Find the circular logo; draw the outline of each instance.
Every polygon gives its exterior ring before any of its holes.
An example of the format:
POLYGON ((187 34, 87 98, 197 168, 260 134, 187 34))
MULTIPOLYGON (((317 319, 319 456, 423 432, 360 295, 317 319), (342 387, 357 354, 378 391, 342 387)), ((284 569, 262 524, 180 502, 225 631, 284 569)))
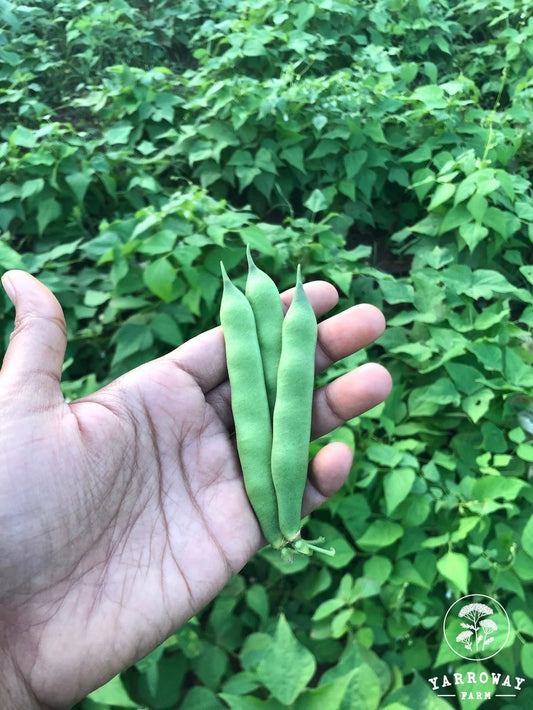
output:
POLYGON ((487 595, 479 594, 471 594, 458 599, 448 610, 444 618, 443 629, 446 641, 451 650, 457 655, 467 660, 482 661, 493 657, 505 647, 510 633, 510 622, 506 611, 499 602, 487 595))

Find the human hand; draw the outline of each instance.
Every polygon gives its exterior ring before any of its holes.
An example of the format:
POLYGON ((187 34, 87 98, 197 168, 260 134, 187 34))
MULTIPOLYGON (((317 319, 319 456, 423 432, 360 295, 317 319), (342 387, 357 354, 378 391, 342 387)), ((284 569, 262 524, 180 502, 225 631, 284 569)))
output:
MULTIPOLYGON (((61 307, 47 288, 25 272, 12 271, 4 275, 3 284, 16 309, 15 328, 0 373, 1 446, 0 483, 0 704, 3 709, 66 708, 150 651, 209 602, 265 541, 247 498, 234 444, 222 329, 209 330, 165 356, 133 370, 92 395, 66 404, 59 387, 66 342, 66 329, 61 307)), ((366 364, 314 392, 313 437, 320 436, 379 403, 388 395, 392 384, 387 371, 377 364, 366 364)), ((316 361, 318 372, 370 343, 384 331, 384 317, 375 307, 361 304, 320 323, 316 361)), ((303 513, 308 514, 343 485, 353 458, 348 446, 335 442, 321 449, 311 463, 303 513)), ((307 293, 318 317, 329 311, 337 302, 336 289, 323 281, 306 284, 307 293)), ((287 307, 291 292, 281 295, 287 307)))

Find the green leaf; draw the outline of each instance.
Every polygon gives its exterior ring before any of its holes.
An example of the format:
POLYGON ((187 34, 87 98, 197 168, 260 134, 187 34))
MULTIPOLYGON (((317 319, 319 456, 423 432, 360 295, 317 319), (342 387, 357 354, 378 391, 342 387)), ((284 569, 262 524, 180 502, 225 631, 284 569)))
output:
POLYGON ((24 269, 24 263, 21 255, 4 241, 0 240, 0 265, 4 270, 15 269, 24 269))
POLYGON ((482 387, 483 374, 477 369, 469 365, 453 362, 447 362, 444 366, 448 374, 459 391, 469 395, 480 390, 482 387))
MULTIPOLYGON (((424 144, 401 158, 401 162, 427 163, 432 157, 432 148, 429 142, 425 142, 424 144)), ((413 174, 414 182, 419 181, 420 177, 418 171, 413 174)), ((427 167, 420 170, 428 171, 433 176, 435 175, 427 167)))
POLYGON ((202 684, 214 691, 219 687, 220 681, 226 672, 228 665, 228 656, 226 651, 220 647, 202 640, 201 651, 195 658, 190 660, 195 675, 201 680, 202 684))
POLYGON ((492 305, 484 307, 482 311, 476 316, 474 323, 475 328, 479 330, 487 330, 500 323, 509 319, 510 314, 509 301, 497 299, 492 305))
POLYGON ((528 463, 533 463, 533 444, 524 443, 517 446, 516 452, 517 456, 528 463))
POLYGON ((62 212, 61 204, 53 198, 49 198, 42 201, 39 204, 37 215, 37 222, 40 236, 42 235, 47 226, 53 221, 61 216, 62 212))
POLYGON ((44 189, 45 183, 44 178, 37 178, 35 179, 30 179, 23 183, 21 191, 21 199, 25 199, 36 194, 38 194, 44 189))
POLYGON ((83 202, 86 192, 92 180, 92 176, 91 174, 80 172, 68 174, 65 179, 71 188, 77 199, 80 203, 83 202))
POLYGON ((270 606, 268 593, 263 585, 259 584, 254 584, 247 589, 245 596, 247 605, 251 609, 262 619, 266 621, 269 615, 269 606, 270 606))
POLYGON ((382 548, 387 547, 395 542, 402 536, 403 532, 402 526, 394 522, 386 520, 376 520, 367 528, 362 536, 358 539, 357 543, 360 548, 366 551, 372 552, 382 548))
POLYGON ((329 206, 329 202, 324 192, 317 188, 315 188, 307 199, 304 204, 311 212, 316 213, 325 210, 329 206))
POLYGON ((13 144, 24 148, 34 148, 38 142, 36 131, 26 128, 25 126, 19 125, 11 135, 9 139, 13 144))
POLYGON ((375 580, 381 585, 385 583, 389 577, 392 570, 392 564, 388 557, 377 555, 373 555, 364 563, 363 568, 365 577, 375 580))
MULTIPOLYGON (((225 706, 219 702, 216 695, 212 691, 205 687, 201 686, 197 686, 190 689, 182 702, 179 706, 181 710, 225 710, 225 706)), ((220 694, 223 699, 225 694, 220 694)))
MULTIPOLYGON (((233 695, 229 693, 220 693, 219 697, 227 704, 216 706, 222 710, 227 710, 228 706, 230 710, 286 710, 275 698, 270 697, 265 700, 259 698, 252 695, 233 695)), ((194 705, 194 710, 203 710, 203 706, 194 705)), ((188 710, 189 706, 184 706, 180 705, 180 710, 188 710)), ((210 709, 212 705, 206 705, 206 710, 210 709)))
POLYGON ((326 126, 328 122, 328 118, 325 115, 321 114, 315 114, 312 119, 312 123, 316 130, 319 132, 326 126))
POLYGON ((528 520, 522 532, 521 537, 521 544, 525 552, 533 558, 533 515, 531 515, 528 520))
POLYGON ((117 330, 112 339, 111 342, 116 345, 116 349, 112 359, 112 366, 130 356, 149 349, 153 342, 153 336, 149 328, 143 325, 131 323, 126 323, 117 330))
POLYGON ((250 38, 245 41, 242 49, 243 55, 251 57, 264 56, 266 52, 265 46, 261 40, 257 38, 250 38))
POLYGON ((151 255, 166 254, 170 253, 174 249, 177 237, 176 233, 168 228, 157 232, 150 236, 144 239, 137 249, 139 253, 151 255))
POLYGON ((453 183, 447 182, 449 183, 444 183, 438 184, 429 204, 428 209, 430 211, 435 209, 441 205, 449 200, 455 194, 456 185, 453 183))
MULTIPOLYGON (((337 710, 341 708, 347 695, 347 690, 355 671, 351 673, 341 676, 329 683, 320 685, 319 687, 310 689, 303 692, 297 699, 293 706, 293 710, 325 710, 337 710)), ((364 710, 365 706, 359 706, 364 710)))
POLYGON ((414 680, 409 684, 393 690, 387 697, 386 703, 382 706, 384 710, 396 710, 396 704, 412 710, 451 710, 456 705, 450 705, 445 699, 438 696, 431 688, 431 686, 425 678, 422 678, 415 672, 414 680))
POLYGON ((530 284, 533 284, 533 266, 520 266, 519 270, 527 280, 530 284))
POLYGON ((521 650, 521 665, 523 673, 527 675, 529 678, 533 677, 533 642, 527 642, 522 645, 521 650))
POLYGON ((393 468, 399 464, 403 456, 403 452, 394 446, 382 443, 374 443, 369 446, 366 451, 367 457, 374 462, 382 466, 393 468))
POLYGON ((476 479, 471 492, 472 498, 479 500, 494 500, 500 498, 507 500, 513 501, 527 484, 526 482, 518 478, 500 475, 486 475, 476 479))
POLYGON ((391 683, 391 674, 389 666, 383 661, 371 650, 362 645, 358 640, 352 638, 346 646, 337 664, 325 671, 320 680, 320 686, 329 683, 335 679, 348 676, 352 678, 347 689, 342 708, 366 708, 364 696, 365 688, 364 671, 370 669, 373 675, 369 675, 369 688, 371 692, 369 696, 370 708, 374 705, 377 699, 379 706, 379 695, 383 695, 389 690, 391 683), (352 676, 354 669, 360 669, 356 674, 352 676), (378 680, 378 685, 374 686, 374 679, 378 680))
POLYGON ((458 529, 453 532, 450 537, 451 542, 458 542, 465 539, 472 530, 480 523, 481 519, 479 516, 467 516, 460 519, 458 529))
POLYGON ((310 154, 309 159, 312 160, 321 159, 328 155, 337 154, 341 152, 341 146, 338 141, 328 139, 320 140, 317 146, 314 151, 310 154))
POLYGON ((84 295, 84 304, 90 307, 97 307, 109 300, 110 296, 108 292, 101 291, 97 291, 92 289, 88 289, 84 295))
POLYGON ((273 256, 276 254, 276 248, 273 244, 267 229, 265 229, 264 225, 250 225, 239 231, 244 244, 249 244, 251 248, 257 250, 263 254, 267 254, 273 256))
POLYGON ((455 229, 459 227, 463 224, 471 220, 471 216, 466 207, 463 203, 456 205, 447 211, 442 221, 439 226, 438 234, 441 235, 447 232, 455 229))
POLYGON ((124 708, 135 708, 138 710, 138 703, 133 701, 129 696, 121 680, 120 676, 116 676, 103 686, 89 694, 88 698, 96 702, 124 708))
POLYGON ((480 193, 475 193, 469 200, 467 203, 467 208, 470 213, 474 218, 476 222, 480 223, 482 222, 488 207, 488 201, 480 193))
POLYGON ((150 327, 152 331, 157 338, 173 347, 177 347, 183 343, 184 339, 183 335, 176 321, 167 313, 161 312, 155 314, 150 324, 150 327))
POLYGON ((488 236, 489 232, 487 228, 476 222, 466 222, 459 226, 459 234, 468 247, 470 252, 472 252, 480 242, 488 236))
POLYGON ((508 211, 502 210, 493 206, 489 206, 486 211, 484 217, 483 222, 485 226, 489 227, 500 236, 505 239, 509 238, 510 236, 520 228, 520 222, 516 216, 508 211))
POLYGON ((133 125, 131 123, 124 121, 119 121, 111 126, 104 134, 104 140, 108 143, 114 145, 126 144, 133 129, 133 125))
POLYGON ((412 468, 400 467, 389 472, 384 476, 383 485, 385 497, 387 515, 391 514, 409 494, 413 485, 416 476, 415 472, 412 468))
POLYGON ((511 384, 522 389, 533 387, 533 369, 530 364, 526 364, 519 353, 513 349, 506 347, 504 350, 504 373, 507 381, 511 384))
POLYGON ((419 67, 417 63, 412 61, 410 62, 402 62, 400 68, 399 75, 400 79, 406 83, 409 83, 415 79, 419 71, 419 67))
POLYGON ((413 92, 411 96, 412 99, 422 102, 429 111, 433 111, 435 109, 444 109, 447 105, 447 101, 444 95, 444 93, 441 87, 433 84, 417 87, 413 92))
POLYGON ((430 247, 424 245, 420 245, 416 252, 415 257, 422 265, 428 265, 437 270, 456 260, 457 256, 455 250, 448 247, 438 245, 434 245, 430 247))
POLYGON ((243 696, 255 691, 260 686, 254 673, 246 671, 241 672, 236 672, 229 676, 224 682, 222 688, 223 692, 230 695, 232 694, 240 696, 243 696))
POLYGON ((448 285, 456 290, 458 294, 464 294, 469 296, 476 300, 480 298, 488 299, 492 298, 495 294, 507 294, 511 295, 516 293, 517 289, 506 279, 504 275, 494 270, 482 269, 481 268, 473 270, 465 264, 454 264, 446 269, 444 273, 444 279, 448 285))
MULTIPOLYGON (((356 581, 354 585, 350 600, 352 604, 355 603, 361 599, 362 599, 378 595, 381 589, 381 585, 377 580, 366 577, 359 577, 356 581)), ((350 611, 350 617, 351 615, 351 609, 350 611)))
POLYGON ((77 251, 81 243, 81 239, 72 242, 60 243, 49 251, 38 255, 35 259, 34 266, 37 268, 41 268, 46 264, 59 261, 64 256, 70 256, 77 251))
POLYGON ((521 219, 529 222, 533 222, 533 203, 530 201, 526 201, 518 200, 515 204, 515 209, 517 216, 521 219))
POLYGON ((458 588, 462 593, 466 594, 468 590, 468 581, 469 577, 468 558, 464 555, 460 553, 448 552, 437 561, 437 568, 440 574, 458 588))
POLYGON ((286 705, 292 704, 302 692, 315 673, 316 662, 312 653, 296 639, 284 615, 280 614, 272 643, 265 653, 257 669, 258 678, 277 700, 286 705))
POLYGON ((324 546, 334 548, 335 552, 335 556, 331 557, 321 556, 321 562, 329 567, 336 569, 345 569, 355 556, 355 552, 352 546, 337 528, 322 521, 311 518, 308 525, 311 534, 303 536, 313 538, 322 537, 326 540, 324 546))
POLYGON ((370 514, 370 508, 364 496, 360 494, 355 494, 351 495, 346 495, 338 504, 337 512, 343 523, 354 541, 356 542, 367 526, 366 521, 370 514))
POLYGON ((257 176, 261 175, 261 169, 257 167, 253 166, 239 166, 235 168, 235 173, 239 181, 239 190, 242 192, 245 188, 249 186, 257 176))
POLYGON ((359 150, 357 151, 349 152, 344 155, 343 160, 347 178, 350 179, 357 175, 365 163, 368 157, 368 152, 365 150, 359 150))
POLYGON ((148 288, 157 296, 166 302, 170 302, 173 297, 173 286, 176 279, 176 271, 167 258, 163 257, 148 264, 143 272, 143 281, 148 288))
POLYGON ((497 454, 504 454, 507 450, 507 440, 504 431, 498 427, 491 421, 484 421, 481 427, 481 431, 483 438, 482 445, 485 450, 497 454))
POLYGON ((441 377, 429 386, 416 388, 411 391, 408 400, 408 406, 411 416, 431 416, 435 414, 442 408, 448 405, 458 406, 461 400, 459 393, 450 379, 445 377, 441 377))
POLYGON ((356 185, 354 181, 346 179, 339 181, 338 186, 338 190, 341 194, 346 195, 354 203, 356 199, 356 185))
POLYGON ((476 357, 486 370, 499 372, 503 372, 503 353, 501 348, 497 345, 481 340, 469 344, 468 348, 476 357))
POLYGON ((402 504, 399 510, 402 514, 402 522, 405 527, 413 527, 420 526, 428 517, 431 511, 432 505, 428 497, 419 495, 415 496, 408 496, 402 504))
POLYGON ((6 181, 2 183, 0 191, 0 202, 7 202, 15 198, 19 198, 21 196, 22 190, 21 186, 13 182, 9 181, 6 181))
POLYGON ((473 195, 476 189, 475 174, 474 175, 470 175, 458 184, 454 200, 454 204, 465 201, 473 195))
POLYGON ((344 599, 337 597, 326 600, 319 605, 313 614, 312 619, 314 621, 320 621, 325 619, 333 614, 346 605, 346 601, 344 599))
POLYGON ((280 158, 284 159, 288 163, 299 170, 303 173, 305 173, 304 154, 303 148, 297 144, 296 146, 292 146, 285 149, 280 153, 280 158))
MULTIPOLYGON (((395 354, 406 354, 417 363, 421 364, 427 362, 435 352, 431 347, 419 342, 413 343, 406 343, 389 349, 389 352, 395 354)), ((411 360, 407 359, 408 363, 411 360)))
POLYGON ((397 561, 397 562, 394 568, 394 575, 398 577, 403 581, 427 589, 430 587, 430 581, 426 570, 423 575, 420 573, 412 562, 405 558, 397 561))
POLYGON ((386 301, 392 305, 400 303, 412 303, 414 296, 414 290, 412 285, 405 281, 396 280, 392 281, 388 281, 384 279, 380 286, 380 288, 386 301))
MULTIPOLYGON (((380 707, 381 692, 382 694, 380 680, 376 673, 371 666, 366 663, 360 663, 347 675, 337 677, 337 683, 348 678, 348 682, 345 692, 342 707, 357 708, 357 710, 376 710, 380 707)), ((325 684, 319 687, 327 687, 325 684)), ((303 706, 301 710, 306 710, 303 706)))
POLYGON ((181 654, 163 655, 164 648, 160 645, 147 657, 135 664, 140 676, 138 680, 138 693, 144 702, 155 708, 168 707, 175 704, 182 693, 183 683, 187 667, 187 659, 181 654))
POLYGON ((475 178, 478 193, 481 195, 486 195, 498 190, 501 184, 499 180, 495 176, 494 170, 489 168, 480 170, 476 173, 475 178))

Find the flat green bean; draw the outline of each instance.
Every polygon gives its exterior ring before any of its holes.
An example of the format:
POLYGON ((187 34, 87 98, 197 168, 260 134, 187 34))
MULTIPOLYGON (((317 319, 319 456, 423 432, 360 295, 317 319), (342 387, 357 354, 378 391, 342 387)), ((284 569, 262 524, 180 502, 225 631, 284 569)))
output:
POLYGON ((296 290, 292 301, 283 322, 281 355, 278 369, 276 402, 274 408, 271 464, 272 474, 278 505, 279 527, 287 541, 291 542, 300 538, 301 510, 304 490, 307 477, 314 382, 317 323, 315 315, 302 284, 300 270, 298 266, 296 290))
POLYGON ((220 310, 220 318, 225 340, 226 358, 231 391, 231 405, 234 419, 237 447, 247 495, 261 527, 263 534, 273 547, 281 547, 283 542, 279 527, 276 495, 271 473, 272 426, 255 319, 252 308, 245 295, 231 282, 221 262, 224 289, 220 310))
POLYGON ((278 290, 273 280, 263 271, 257 267, 252 258, 249 245, 247 249, 248 271, 245 293, 254 313, 260 350, 261 354, 268 398, 271 414, 273 413, 276 396, 277 378, 278 369, 281 352, 281 335, 284 315, 278 290))

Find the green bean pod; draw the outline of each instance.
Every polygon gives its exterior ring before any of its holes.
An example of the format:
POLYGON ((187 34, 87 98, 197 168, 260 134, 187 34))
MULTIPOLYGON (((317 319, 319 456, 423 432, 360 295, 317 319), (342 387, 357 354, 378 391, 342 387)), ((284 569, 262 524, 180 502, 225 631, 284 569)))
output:
POLYGON ((273 419, 273 435, 271 465, 273 478, 278 504, 279 524, 281 532, 289 543, 299 538, 303 495, 307 478, 314 383, 317 322, 313 309, 304 291, 298 266, 296 290, 291 304, 284 319, 282 331, 282 347, 277 380, 277 393, 273 419))
POLYGON ((271 472, 272 426, 259 345, 253 311, 245 295, 231 282, 221 262, 224 289, 220 309, 220 318, 225 340, 227 366, 231 392, 231 405, 234 418, 237 446, 246 491, 264 535, 272 547, 280 547, 282 543, 278 520, 277 502, 271 472))
POLYGON ((277 375, 281 351, 281 335, 284 316, 278 289, 271 277, 257 267, 252 258, 249 245, 247 249, 248 271, 245 293, 254 313, 267 393, 271 414, 273 413, 276 396, 277 380, 277 375))

